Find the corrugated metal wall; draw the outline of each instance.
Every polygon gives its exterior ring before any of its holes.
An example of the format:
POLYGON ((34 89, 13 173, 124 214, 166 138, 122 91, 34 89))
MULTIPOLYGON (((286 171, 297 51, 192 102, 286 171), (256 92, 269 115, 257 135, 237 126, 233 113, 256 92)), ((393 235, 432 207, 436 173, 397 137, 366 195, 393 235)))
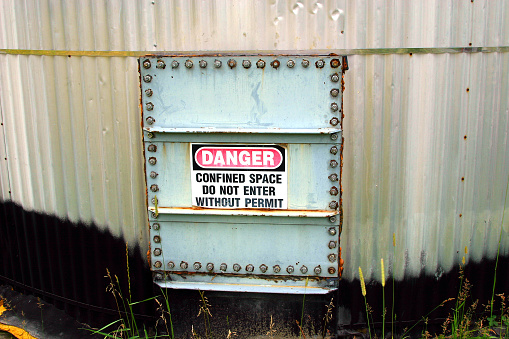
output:
MULTIPOLYGON (((395 252, 395 271, 397 278, 416 276, 422 271, 437 275, 459 263, 468 246, 467 261, 495 255, 504 210, 509 211, 504 201, 509 175, 509 52, 509 5, 505 0, 371 1, 99 1, 13 0, 0 2, 0 62, 1 156, 0 199, 13 200, 29 210, 41 211, 74 221, 93 222, 132 243, 139 243, 143 253, 147 247, 146 216, 136 55, 154 51, 311 50, 350 54, 344 97, 344 134, 345 140, 343 182, 344 222, 342 244, 346 279, 354 279, 359 265, 378 278, 380 257, 390 262, 391 271, 395 252), (497 53, 441 53, 440 47, 504 47, 497 53), (101 56, 88 56, 90 51, 114 51, 101 56), (414 54, 404 48, 431 48, 414 54), (396 246, 393 250, 393 232, 396 236, 396 246)), ((509 252, 509 215, 505 219, 502 253, 509 252)))

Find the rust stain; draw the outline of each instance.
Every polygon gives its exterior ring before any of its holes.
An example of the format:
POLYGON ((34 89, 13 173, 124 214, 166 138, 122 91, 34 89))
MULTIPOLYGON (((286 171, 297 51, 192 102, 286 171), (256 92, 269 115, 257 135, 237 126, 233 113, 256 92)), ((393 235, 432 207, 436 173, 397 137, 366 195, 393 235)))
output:
POLYGON ((179 271, 167 271, 168 274, 173 274, 178 275, 185 279, 188 276, 211 276, 213 277, 211 281, 218 276, 223 276, 256 279, 260 279, 275 282, 275 283, 289 281, 301 281, 307 279, 307 280, 319 282, 319 281, 328 279, 325 277, 319 277, 297 276, 287 276, 267 275, 247 274, 225 273, 217 274, 219 273, 205 273, 201 272, 179 271))

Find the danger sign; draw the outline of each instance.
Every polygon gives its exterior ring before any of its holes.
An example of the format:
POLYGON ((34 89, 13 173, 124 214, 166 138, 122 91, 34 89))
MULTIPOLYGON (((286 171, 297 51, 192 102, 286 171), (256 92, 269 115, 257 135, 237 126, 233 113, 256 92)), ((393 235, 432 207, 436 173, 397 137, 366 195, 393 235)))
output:
POLYGON ((287 209, 287 172, 286 149, 278 145, 227 145, 191 144, 192 169, 191 173, 193 206, 208 208, 237 209, 287 209))

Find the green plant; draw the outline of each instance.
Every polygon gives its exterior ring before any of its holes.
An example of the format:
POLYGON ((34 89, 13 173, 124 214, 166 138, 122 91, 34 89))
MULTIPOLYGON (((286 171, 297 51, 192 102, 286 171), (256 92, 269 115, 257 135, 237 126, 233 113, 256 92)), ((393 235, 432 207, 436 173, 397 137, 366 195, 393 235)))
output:
MULTIPOLYGON (((210 317, 212 317, 210 310, 211 305, 209 304, 208 300, 209 299, 205 296, 204 291, 199 290, 200 298, 200 308, 197 317, 198 317, 203 314, 205 329, 205 335, 207 339, 211 333, 210 321, 210 317)), ((195 335, 194 330, 193 331, 193 335, 195 335)))
POLYGON ((368 305, 366 297, 366 290, 365 283, 361 267, 359 265, 359 275, 361 287, 361 291, 364 298, 364 300, 366 311, 367 324, 368 326, 369 336, 371 339, 371 331, 369 318, 370 316, 368 309, 368 305))

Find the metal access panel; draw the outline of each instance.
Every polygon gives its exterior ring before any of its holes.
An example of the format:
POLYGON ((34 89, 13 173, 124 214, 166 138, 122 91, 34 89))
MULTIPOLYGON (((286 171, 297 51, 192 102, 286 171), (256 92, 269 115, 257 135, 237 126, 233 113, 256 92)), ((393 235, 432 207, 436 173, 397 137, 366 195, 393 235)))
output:
POLYGON ((206 290, 322 294, 335 289, 341 269, 339 244, 341 187, 340 183, 343 58, 337 56, 305 55, 215 55, 193 56, 178 55, 174 56, 148 56, 139 59, 146 176, 150 231, 151 265, 156 283, 163 287, 206 290))

